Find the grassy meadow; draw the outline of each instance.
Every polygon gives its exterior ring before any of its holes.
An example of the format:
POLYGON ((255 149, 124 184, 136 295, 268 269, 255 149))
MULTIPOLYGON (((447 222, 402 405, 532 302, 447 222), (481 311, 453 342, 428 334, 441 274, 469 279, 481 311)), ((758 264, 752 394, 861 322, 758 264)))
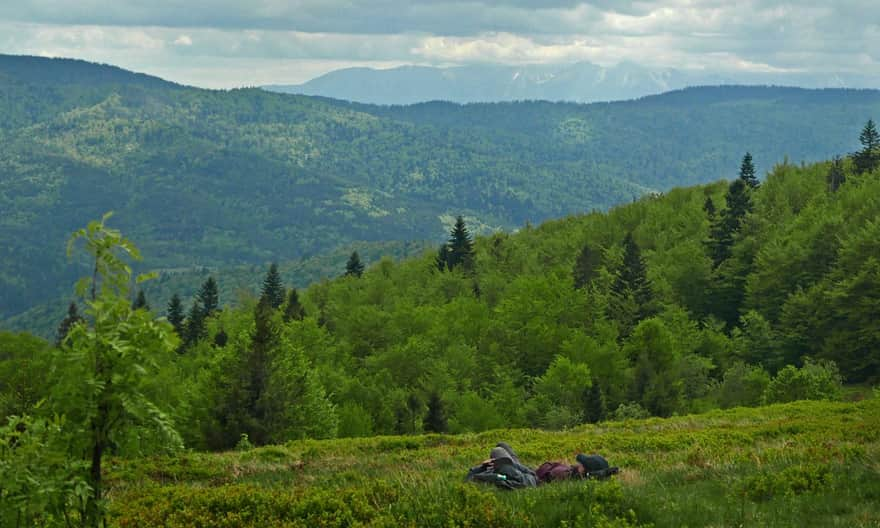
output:
POLYGON ((533 430, 498 430, 477 434, 373 437, 369 438, 295 441, 288 444, 213 454, 202 453, 112 461, 108 468, 110 525, 120 527, 311 527, 315 526, 510 527, 544 526, 603 527, 769 526, 776 527, 880 527, 880 398, 855 402, 801 402, 757 408, 742 408, 666 419, 656 418, 582 426, 562 433, 533 430), (501 439, 511 443, 525 463, 535 466, 546 460, 572 460, 579 451, 601 453, 622 472, 610 482, 566 482, 512 492, 461 482, 469 467, 486 458, 491 447, 501 439))

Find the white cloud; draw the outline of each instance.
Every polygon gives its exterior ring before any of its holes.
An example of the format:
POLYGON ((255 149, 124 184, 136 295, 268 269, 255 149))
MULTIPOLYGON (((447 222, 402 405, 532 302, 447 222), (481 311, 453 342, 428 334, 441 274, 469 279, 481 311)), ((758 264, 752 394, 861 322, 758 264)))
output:
POLYGON ((249 0, 192 0, 184 6, 175 0, 116 0, 113 4, 97 0, 23 0, 0 3, 0 51, 12 53, 42 53, 108 62, 139 71, 176 73, 174 80, 212 86, 248 85, 254 77, 276 77, 268 82, 296 83, 341 64, 354 65, 506 63, 510 64, 588 61, 606 65, 628 60, 647 66, 677 68, 717 68, 741 71, 863 72, 880 76, 880 4, 875 0, 781 0, 642 0, 630 3, 613 0, 249 0), (268 69, 251 75, 241 74, 257 63, 268 69))

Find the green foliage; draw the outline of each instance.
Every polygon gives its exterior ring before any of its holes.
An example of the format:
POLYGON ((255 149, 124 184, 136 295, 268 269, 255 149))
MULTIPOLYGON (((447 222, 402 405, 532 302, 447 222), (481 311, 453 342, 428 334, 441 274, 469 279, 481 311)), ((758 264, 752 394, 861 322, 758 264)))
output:
POLYGON ((78 314, 78 305, 73 301, 69 304, 67 315, 61 322, 56 333, 56 338, 55 342, 56 346, 60 346, 65 340, 68 334, 74 325, 83 321, 82 317, 78 314))
POLYGON ((762 404, 764 395, 771 380, 769 375, 761 366, 751 366, 741 362, 735 364, 724 372, 723 378, 719 390, 719 403, 723 409, 739 406, 747 406, 754 407, 762 404))
POLYGON ((751 153, 747 152, 743 157, 739 173, 739 179, 746 183, 750 188, 755 189, 760 185, 756 175, 751 153))
POLYGON ((357 251, 353 251, 346 265, 346 269, 345 276, 353 276, 358 278, 362 276, 364 270, 364 266, 360 259, 357 251))
POLYGON ((439 394, 432 391, 427 403, 427 414, 425 418, 425 432, 444 433, 448 431, 448 426, 446 414, 445 405, 439 394))
POLYGON ((50 367, 50 361, 52 354, 50 344, 42 339, 26 334, 15 334, 0 330, 0 421, 10 416, 23 416, 33 414, 38 403, 48 395, 48 388, 44 381, 45 374, 50 367))
POLYGON ((853 160, 857 174, 863 174, 871 172, 880 165, 880 134, 877 130, 872 119, 869 119, 863 129, 859 137, 862 149, 853 155, 853 160))
POLYGON ((866 526, 878 515, 876 497, 880 490, 880 476, 877 472, 877 401, 854 403, 805 402, 752 409, 739 409, 677 418, 607 422, 562 433, 506 429, 478 435, 353 438, 324 441, 299 441, 277 446, 209 455, 196 453, 121 461, 113 467, 109 479, 117 484, 109 504, 111 526, 346 526, 486 526, 495 527, 582 526, 643 526, 666 527, 724 525, 739 526, 866 526), (534 467, 546 460, 570 459, 578 451, 599 452, 622 471, 609 482, 569 481, 511 493, 460 482, 468 467, 484 459, 488 450, 501 438, 515 447, 523 463, 534 467))
POLYGON ((66 433, 70 435, 71 452, 84 454, 90 462, 88 481, 91 491, 84 504, 82 512, 85 526, 98 526, 102 518, 102 460, 106 450, 116 443, 123 444, 125 435, 133 429, 156 429, 164 436, 166 448, 180 447, 182 442, 170 418, 155 402, 161 400, 161 387, 156 384, 155 374, 170 361, 178 343, 168 323, 155 320, 147 310, 133 310, 127 295, 127 287, 131 280, 131 267, 119 256, 124 253, 138 260, 138 249, 116 230, 106 227, 107 215, 99 222, 90 222, 87 228, 75 232, 68 247, 70 252, 76 242, 82 240, 86 251, 94 261, 93 276, 80 281, 77 287, 79 294, 90 292, 86 313, 89 324, 78 324, 72 328, 61 348, 55 351, 50 374, 52 390, 51 403, 55 412, 66 417, 66 433))
POLYGON ((0 527, 4 528, 36 526, 47 527, 69 526, 72 521, 79 520, 79 513, 93 492, 83 477, 84 464, 69 459, 64 445, 63 422, 57 418, 52 420, 36 419, 25 416, 9 416, 0 429, 0 527))
POLYGON ((298 293, 296 288, 291 288, 288 293, 287 301, 284 307, 284 314, 283 316, 284 322, 289 322, 294 320, 301 321, 305 318, 305 311, 300 302, 298 293))
MULTIPOLYGON (((513 228, 582 211, 603 210, 649 192, 702 183, 730 173, 748 148, 757 160, 779 160, 785 153, 798 160, 819 160, 852 148, 852 123, 876 113, 880 99, 873 91, 813 91, 760 87, 729 87, 692 89, 637 101, 590 105, 538 102, 467 105, 439 103, 387 108, 305 97, 274 94, 255 89, 212 91, 185 87, 101 65, 26 57, 1 57, 0 90, 5 96, 0 123, 5 145, 0 161, 3 245, 0 317, 5 319, 63 295, 82 269, 63 268, 59 256, 41 250, 45 244, 62 244, 69 232, 83 222, 81 204, 89 204, 88 215, 119 206, 120 227, 139 241, 148 258, 144 267, 163 270, 175 281, 185 269, 247 267, 274 259, 287 263, 345 246, 343 258, 322 274, 301 279, 297 286, 338 273, 357 240, 430 240, 435 246, 443 237, 450 210, 464 215, 473 233, 513 228), (622 138, 642 138, 621 151, 622 138)), ((179 286, 163 295, 145 291, 155 306, 164 305, 176 290, 187 307, 191 288, 179 286)), ((18 326, 32 331, 47 315, 32 311, 18 326)), ((63 307, 55 307, 51 331, 63 316, 63 307)), ((235 292, 224 274, 223 289, 235 292)))
POLYGON ((836 365, 830 361, 814 362, 808 359, 802 368, 798 368, 790 365, 780 370, 767 387, 764 397, 766 403, 790 402, 800 400, 840 400, 842 387, 841 378, 836 365))
POLYGON ((167 309, 167 319, 174 329, 178 337, 184 337, 185 327, 185 318, 183 305, 179 295, 175 293, 169 302, 167 309))
POLYGON ((261 301, 264 301, 267 305, 273 309, 277 309, 281 307, 285 300, 285 289, 282 280, 278 271, 278 267, 277 263, 272 263, 269 268, 263 282, 261 293, 261 301))

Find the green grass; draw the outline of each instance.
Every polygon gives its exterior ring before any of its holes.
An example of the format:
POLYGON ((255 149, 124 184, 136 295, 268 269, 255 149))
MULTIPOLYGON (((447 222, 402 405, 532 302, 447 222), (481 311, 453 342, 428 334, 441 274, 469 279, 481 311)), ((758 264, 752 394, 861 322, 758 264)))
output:
POLYGON ((871 399, 854 403, 803 402, 752 409, 737 409, 669 419, 653 419, 586 426, 565 432, 510 430, 455 436, 384 437, 297 442, 247 451, 114 461, 109 472, 111 526, 255 526, 456 526, 485 527, 567 526, 574 527, 645 526, 668 527, 718 526, 819 527, 835 526, 880 527, 880 400, 871 399), (529 465, 553 459, 571 460, 580 451, 601 453, 622 470, 611 482, 568 482, 511 492, 461 482, 468 468, 484 458, 497 440, 509 441, 529 465))

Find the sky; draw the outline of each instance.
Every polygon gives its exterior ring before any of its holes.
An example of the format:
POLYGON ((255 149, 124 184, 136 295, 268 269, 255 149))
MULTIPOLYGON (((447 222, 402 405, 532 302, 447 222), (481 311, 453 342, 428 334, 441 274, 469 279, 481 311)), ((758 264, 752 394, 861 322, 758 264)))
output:
POLYGON ((880 0, 651 0, 628 2, 609 0, 408 1, 393 0, 0 0, 0 53, 68 57, 111 64, 190 85, 215 88, 300 83, 335 69, 357 66, 385 68, 408 64, 443 66, 482 64, 564 64, 585 61, 607 66, 627 60, 647 67, 737 72, 857 73, 880 76, 880 0))

